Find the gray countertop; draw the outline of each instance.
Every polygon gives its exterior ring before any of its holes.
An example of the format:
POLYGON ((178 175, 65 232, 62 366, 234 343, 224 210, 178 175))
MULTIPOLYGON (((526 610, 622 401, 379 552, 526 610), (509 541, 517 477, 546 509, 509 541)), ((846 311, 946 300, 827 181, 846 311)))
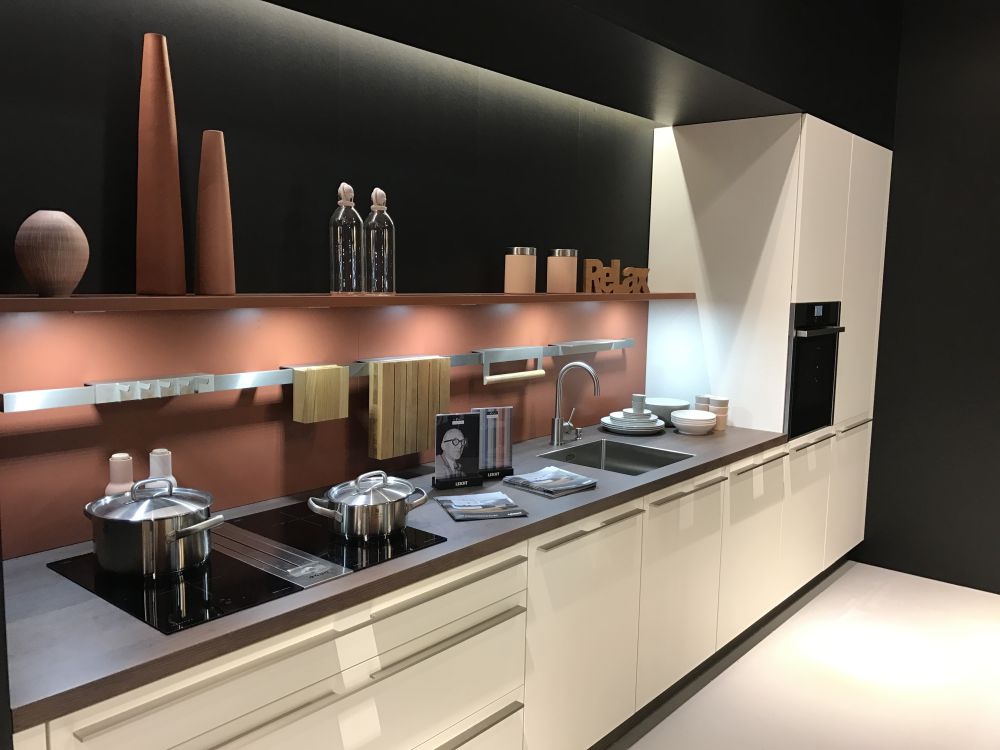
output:
MULTIPOLYGON (((34 726, 288 630, 412 584, 582 518, 786 442, 783 434, 736 428, 700 437, 682 436, 671 430, 660 436, 641 438, 608 435, 594 426, 584 430, 584 442, 604 437, 694 454, 692 458, 635 476, 567 465, 599 480, 595 489, 551 500, 505 486, 506 493, 528 511, 528 517, 456 523, 433 501, 411 512, 411 525, 447 537, 447 541, 324 584, 167 636, 48 569, 46 563, 90 551, 88 542, 4 562, 10 691, 15 731, 34 726)), ((544 437, 514 446, 514 463, 519 474, 554 463, 537 455, 549 448, 544 437)), ((243 514, 306 498, 309 493, 241 507, 243 514)), ((430 488, 430 475, 413 480, 415 485, 430 488)), ((485 490, 499 485, 488 483, 485 490)))

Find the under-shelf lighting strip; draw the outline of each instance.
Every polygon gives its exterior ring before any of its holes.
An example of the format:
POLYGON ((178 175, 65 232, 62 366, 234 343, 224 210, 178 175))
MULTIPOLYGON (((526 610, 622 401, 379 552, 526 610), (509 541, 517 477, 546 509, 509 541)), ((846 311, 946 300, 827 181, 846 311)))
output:
MULTIPOLYGON (((66 407, 92 405, 211 392, 243 390, 269 386, 293 384, 293 365, 278 369, 214 375, 203 373, 179 376, 144 378, 88 384, 76 387, 35 390, 3 393, 2 411, 6 413, 35 411, 66 407)), ((450 356, 451 367, 483 366, 486 374, 491 363, 536 359, 536 367, 541 368, 540 358, 583 354, 630 348, 636 344, 633 338, 599 339, 563 342, 542 346, 509 347, 479 350, 450 356)), ((368 377, 369 362, 380 360, 375 359, 354 362, 349 365, 351 377, 368 377)), ((385 357, 381 361, 405 359, 410 357, 385 357)))

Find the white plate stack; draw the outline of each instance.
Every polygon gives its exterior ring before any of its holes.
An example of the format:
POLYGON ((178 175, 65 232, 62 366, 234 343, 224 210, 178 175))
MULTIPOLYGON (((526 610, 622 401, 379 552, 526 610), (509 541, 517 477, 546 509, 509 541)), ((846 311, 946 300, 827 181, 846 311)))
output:
POLYGON ((679 410, 671 413, 671 421, 681 434, 694 435, 704 435, 712 432, 716 425, 716 415, 708 411, 696 410, 679 410))
POLYGON ((633 394, 633 407, 625 408, 621 411, 612 412, 609 416, 601 418, 601 424, 608 430, 619 434, 640 435, 656 434, 664 430, 666 423, 650 410, 645 408, 645 397, 641 394, 633 394))

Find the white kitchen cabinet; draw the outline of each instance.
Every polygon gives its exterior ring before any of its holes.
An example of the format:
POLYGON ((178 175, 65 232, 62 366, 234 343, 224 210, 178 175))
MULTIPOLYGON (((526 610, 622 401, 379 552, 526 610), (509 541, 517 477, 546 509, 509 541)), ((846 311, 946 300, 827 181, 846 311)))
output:
POLYGON ((841 322, 847 330, 839 337, 834 421, 838 423, 871 417, 873 406, 883 267, 892 156, 891 151, 854 136, 843 279, 841 322))
POLYGON ((823 570, 828 500, 833 462, 833 441, 836 435, 831 428, 825 428, 791 441, 787 447, 790 454, 787 460, 787 492, 781 511, 780 582, 780 598, 785 598, 793 593, 823 570))
POLYGON ((728 477, 721 469, 647 496, 644 500, 646 511, 643 532, 636 696, 636 708, 643 707, 715 652, 718 605, 720 553, 722 537, 722 515, 728 477))
POLYGON ((434 632, 289 697, 253 716, 244 717, 181 746, 183 750, 231 749, 270 750, 277 748, 323 748, 327 750, 409 750, 523 685, 525 617, 524 592, 463 619, 452 632, 434 632))
POLYGON ((13 735, 13 750, 47 750, 46 730, 44 725, 40 725, 17 733, 13 735))
POLYGON ((781 601, 780 566, 781 510, 787 492, 785 463, 789 453, 782 448, 736 463, 730 468, 728 493, 724 494, 717 639, 716 646, 721 648, 759 619, 781 601))
POLYGON ((833 442, 833 469, 827 515, 827 526, 824 565, 830 566, 864 539, 864 534, 872 421, 868 419, 837 425, 837 435, 833 442))
POLYGON ((839 301, 842 290, 851 164, 852 134, 810 115, 804 115, 802 121, 795 254, 793 268, 792 302, 839 301))
POLYGON ((635 501, 563 527, 529 542, 527 647, 525 669, 524 747, 528 750, 579 750, 590 746, 634 713, 643 508, 635 501))
POLYGON ((52 750, 129 750, 138 746, 151 750, 173 748, 237 719, 275 710, 287 698, 385 653, 457 627, 465 617, 525 589, 527 569, 527 544, 521 544, 312 624, 262 642, 126 694, 50 722, 49 739, 52 750))

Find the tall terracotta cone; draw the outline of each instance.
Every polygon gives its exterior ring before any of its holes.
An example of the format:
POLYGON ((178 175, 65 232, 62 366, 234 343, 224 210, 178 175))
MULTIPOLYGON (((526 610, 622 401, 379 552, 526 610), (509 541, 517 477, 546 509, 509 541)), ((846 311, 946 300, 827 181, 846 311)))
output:
POLYGON ((234 253, 231 208, 226 154, 223 131, 205 130, 203 135, 199 176, 196 237, 197 243, 196 294, 235 295, 234 253))
POLYGON ((136 253, 136 290, 138 294, 181 295, 186 293, 185 265, 175 110, 166 38, 161 34, 148 33, 144 35, 139 110, 136 253))

